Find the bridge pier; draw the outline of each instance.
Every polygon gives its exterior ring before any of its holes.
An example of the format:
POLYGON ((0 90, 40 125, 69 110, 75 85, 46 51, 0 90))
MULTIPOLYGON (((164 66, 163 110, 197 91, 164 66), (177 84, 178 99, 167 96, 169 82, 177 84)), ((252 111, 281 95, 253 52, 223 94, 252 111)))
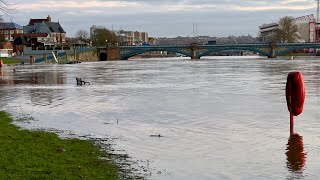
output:
POLYGON ((198 44, 196 43, 191 43, 191 55, 192 53, 191 59, 196 59, 196 60, 201 58, 198 56, 198 51, 197 53, 198 48, 198 44))
POLYGON ((269 45, 270 49, 270 54, 268 58, 276 58, 276 43, 275 42, 271 42, 269 45))
POLYGON ((98 50, 99 60, 102 61, 109 61, 120 60, 120 47, 116 45, 111 45, 109 46, 108 46, 104 48, 99 48, 98 50))
POLYGON ((197 60, 201 58, 197 55, 197 51, 192 51, 192 54, 191 59, 197 60))

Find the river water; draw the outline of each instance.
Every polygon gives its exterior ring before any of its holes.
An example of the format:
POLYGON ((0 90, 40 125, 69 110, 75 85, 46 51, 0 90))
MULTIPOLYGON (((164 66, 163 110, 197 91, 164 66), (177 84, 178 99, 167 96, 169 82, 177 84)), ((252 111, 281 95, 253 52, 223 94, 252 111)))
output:
POLYGON ((232 57, 226 58, 217 58, 191 60, 181 58, 155 59, 142 59, 125 61, 95 62, 69 65, 43 64, 19 66, 5 66, 0 72, 0 109, 11 113, 18 119, 25 119, 25 121, 16 120, 15 124, 30 129, 39 129, 58 130, 74 136, 108 139, 116 153, 127 154, 147 179, 288 179, 320 179, 319 157, 320 153, 320 97, 320 60, 271 60, 263 58, 232 57), (304 74, 307 95, 304 112, 295 119, 295 129, 296 135, 289 138, 289 115, 286 104, 285 93, 285 86, 287 75, 290 71, 300 71, 304 74), (88 81, 90 85, 76 86, 76 76, 88 81))

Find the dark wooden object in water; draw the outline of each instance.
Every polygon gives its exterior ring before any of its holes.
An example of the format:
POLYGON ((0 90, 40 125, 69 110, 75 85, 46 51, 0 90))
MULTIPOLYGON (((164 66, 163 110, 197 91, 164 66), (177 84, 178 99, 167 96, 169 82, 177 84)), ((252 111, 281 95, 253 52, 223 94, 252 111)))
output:
POLYGON ((83 81, 81 78, 77 78, 76 76, 77 85, 83 86, 81 85, 89 84, 90 86, 90 82, 83 81))

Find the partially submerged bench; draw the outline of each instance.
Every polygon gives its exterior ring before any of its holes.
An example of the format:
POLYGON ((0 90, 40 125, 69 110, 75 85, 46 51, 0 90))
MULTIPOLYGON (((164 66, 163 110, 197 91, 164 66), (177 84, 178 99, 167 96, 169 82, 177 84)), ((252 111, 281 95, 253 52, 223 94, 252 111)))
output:
POLYGON ((83 81, 81 78, 77 78, 76 76, 77 85, 83 86, 81 85, 89 84, 90 86, 90 82, 83 81))

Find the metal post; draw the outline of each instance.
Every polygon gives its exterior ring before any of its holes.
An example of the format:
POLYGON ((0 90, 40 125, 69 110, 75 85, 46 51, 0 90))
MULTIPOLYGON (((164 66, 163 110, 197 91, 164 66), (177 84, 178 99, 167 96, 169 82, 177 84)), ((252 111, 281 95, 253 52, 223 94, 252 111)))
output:
POLYGON ((320 7, 320 0, 317 0, 317 22, 315 23, 319 23, 319 19, 320 7))

